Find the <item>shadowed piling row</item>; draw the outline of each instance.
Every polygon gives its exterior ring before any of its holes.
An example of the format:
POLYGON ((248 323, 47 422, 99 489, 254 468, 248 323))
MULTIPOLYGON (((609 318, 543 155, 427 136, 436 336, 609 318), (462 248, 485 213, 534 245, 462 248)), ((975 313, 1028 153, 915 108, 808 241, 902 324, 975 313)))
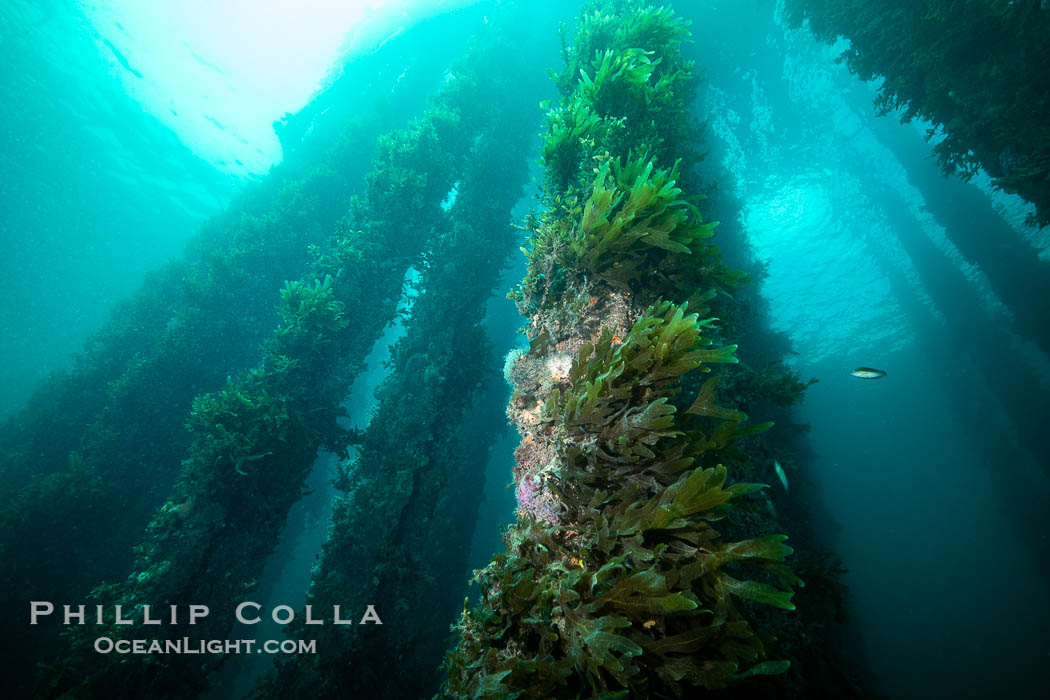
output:
MULTIPOLYGON (((248 599, 320 448, 343 454, 352 436, 339 426, 342 405, 368 351, 396 309, 406 268, 419 265, 442 238, 456 234, 449 214, 443 206, 468 164, 480 158, 488 135, 504 117, 500 103, 485 108, 493 86, 480 75, 464 71, 452 76, 422 118, 380 140, 364 197, 353 201, 349 214, 323 247, 314 250, 313 270, 298 281, 286 283, 280 295, 278 326, 266 343, 261 363, 228 381, 225 389, 196 397, 190 417, 193 438, 175 494, 154 516, 131 575, 119 584, 100 587, 95 594, 101 602, 121 605, 125 611, 189 601, 210 606, 211 614, 193 628, 194 639, 223 639, 229 634, 236 604, 248 599)), ((41 677, 37 693, 54 697, 68 691, 80 697, 191 697, 207 686, 206 675, 222 658, 213 656, 147 655, 125 659, 96 656, 90 645, 101 632, 118 639, 134 633, 133 628, 111 625, 75 636, 70 653, 41 677)), ((157 637, 182 637, 187 632, 177 625, 157 627, 157 637)))

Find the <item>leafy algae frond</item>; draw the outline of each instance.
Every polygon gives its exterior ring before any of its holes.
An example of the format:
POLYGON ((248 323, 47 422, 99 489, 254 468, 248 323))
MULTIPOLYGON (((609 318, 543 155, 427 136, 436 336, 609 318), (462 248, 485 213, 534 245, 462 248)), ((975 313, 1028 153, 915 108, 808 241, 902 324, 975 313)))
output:
POLYGON ((714 374, 688 400, 682 380, 735 361, 736 346, 723 343, 710 308, 718 293, 731 290, 742 278, 722 264, 712 240, 714 230, 687 195, 696 158, 686 108, 696 78, 679 50, 688 28, 669 11, 634 1, 594 3, 584 14, 574 48, 565 47, 566 72, 556 78, 564 99, 549 111, 544 147, 546 212, 530 242, 528 274, 514 297, 527 321, 530 349, 507 366, 514 390, 507 413, 523 437, 516 453, 518 519, 504 537, 508 548, 475 574, 482 591, 478 606, 465 605, 458 644, 447 656, 446 696, 504 698, 681 696, 691 688, 718 689, 747 676, 782 673, 789 662, 766 657, 768 636, 756 621, 756 605, 793 611, 793 587, 802 583, 784 562, 792 551, 781 534, 730 539, 728 518, 744 496, 764 486, 728 480, 733 439, 765 430, 769 423, 744 427, 747 415, 716 403, 714 374))
POLYGON ((1045 2, 918 0, 907 3, 885 0, 785 0, 784 16, 797 27, 805 23, 818 39, 832 45, 842 36, 851 41, 841 58, 853 73, 866 82, 881 79, 875 106, 881 115, 899 111, 903 120, 921 119, 933 124, 926 131, 936 157, 945 172, 969 179, 984 169, 995 186, 1030 201, 1036 208, 1027 223, 1041 227, 1050 224, 1050 135, 1044 118, 1050 105, 1050 74, 1044 69, 1050 59, 1050 13, 1045 2))

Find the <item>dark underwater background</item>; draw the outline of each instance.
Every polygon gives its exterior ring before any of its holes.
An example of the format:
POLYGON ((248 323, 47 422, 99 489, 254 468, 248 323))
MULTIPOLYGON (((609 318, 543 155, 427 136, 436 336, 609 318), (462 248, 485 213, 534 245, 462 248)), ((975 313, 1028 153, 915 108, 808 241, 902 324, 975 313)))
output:
MULTIPOLYGON (((993 187, 983 171, 969 181, 942 175, 924 135, 929 124, 874 114, 877 84, 860 80, 838 59, 846 40, 828 46, 786 20, 778 3, 757 0, 669 2, 690 24, 694 39, 683 48, 702 74, 692 111, 703 121, 712 215, 751 247, 724 251, 727 261, 754 270, 775 357, 805 380, 819 379, 773 430, 795 431, 783 489, 770 460, 756 466, 792 539, 792 524, 840 558, 827 564, 846 588, 814 594, 843 600, 822 624, 836 629, 834 650, 865 695, 904 698, 1042 697, 1050 683, 1050 280, 1046 249, 1050 228, 1025 224, 1034 207, 993 187), (885 378, 864 381, 849 374, 860 365, 886 370, 885 378)), ((352 194, 361 192, 379 135, 406 126, 450 76, 475 31, 509 11, 501 1, 405 2, 358 13, 317 3, 284 9, 288 31, 305 38, 231 65, 217 64, 224 35, 277 41, 250 18, 266 10, 231 1, 224 14, 201 3, 169 5, 6 0, 0 7, 0 445, 8 454, 0 469, 3 527, 28 526, 0 563, 4 585, 3 670, 26 693, 34 664, 54 662, 56 641, 41 638, 24 620, 28 599, 80 602, 97 583, 76 580, 81 559, 109 572, 128 571, 148 515, 168 498, 176 474, 138 464, 116 509, 67 508, 38 517, 20 510, 51 469, 12 455, 40 448, 40 465, 63 463, 99 414, 119 433, 122 415, 168 414, 182 427, 194 398, 256 363, 281 285, 306 270, 306 250, 340 222, 352 194), (213 339, 180 347, 201 365, 191 378, 157 369, 135 400, 99 397, 109 380, 63 381, 142 361, 152 350, 139 336, 179 323, 179 305, 193 305, 213 339), (213 260, 226 227, 263 231, 242 272, 230 272, 228 289, 205 304, 185 284, 203 260, 213 260), (305 67, 295 61, 328 10, 326 65, 305 67), (313 217, 276 224, 266 202, 278 197, 313 217), (287 191, 319 180, 310 209, 287 191), (88 533, 72 552, 63 549, 67 528, 88 533), (281 92, 265 73, 291 64, 281 92), (338 140, 344 168, 332 166, 330 151, 338 140)), ((513 454, 519 438, 502 415, 509 389, 500 378, 505 354, 523 345, 521 316, 506 296, 526 272, 516 252, 482 310, 491 356, 472 372, 484 382, 455 432, 484 478, 461 492, 453 483, 426 532, 467 555, 446 574, 463 585, 448 596, 462 601, 470 574, 502 548, 500 528, 514 521, 513 454), (468 527, 445 525, 441 512, 469 512, 468 527)), ((540 102, 558 97, 545 71, 562 67, 558 26, 577 22, 580 3, 536 1, 516 27, 503 80, 518 84, 528 159, 507 164, 526 183, 512 213, 517 222, 538 207, 540 102)), ((321 455, 256 586, 260 603, 301 606, 332 517, 337 457, 321 455)), ((349 425, 366 430, 395 345, 412 313, 419 270, 409 267, 398 311, 371 348, 346 400, 349 425)), ((205 697, 244 697, 269 669, 272 658, 237 657, 213 674, 205 697)), ((388 669, 390 687, 419 676, 426 695, 438 690, 436 655, 429 667, 388 669)), ((88 442, 149 443, 156 454, 168 450, 169 432, 88 436, 88 442)), ((257 636, 282 635, 276 624, 257 636)), ((184 436, 169 449, 182 456, 184 436)))

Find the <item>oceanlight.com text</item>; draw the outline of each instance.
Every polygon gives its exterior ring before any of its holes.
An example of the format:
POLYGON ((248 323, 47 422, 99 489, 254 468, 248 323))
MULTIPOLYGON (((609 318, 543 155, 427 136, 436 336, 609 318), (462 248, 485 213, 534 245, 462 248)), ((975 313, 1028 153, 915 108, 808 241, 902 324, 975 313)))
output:
POLYGON ((206 654, 283 654, 287 655, 316 654, 316 640, 259 640, 251 639, 229 640, 202 640, 185 637, 178 639, 113 639, 109 637, 98 637, 94 643, 94 650, 103 655, 112 653, 129 655, 144 654, 170 654, 183 655, 206 654))

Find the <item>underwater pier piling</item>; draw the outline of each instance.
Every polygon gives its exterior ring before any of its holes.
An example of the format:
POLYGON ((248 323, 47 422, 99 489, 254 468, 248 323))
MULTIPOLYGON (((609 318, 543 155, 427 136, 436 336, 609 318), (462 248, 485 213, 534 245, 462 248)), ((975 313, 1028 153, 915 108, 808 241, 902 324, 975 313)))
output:
POLYGON ((476 607, 466 606, 459 627, 461 639, 448 658, 448 679, 442 697, 521 697, 671 695, 698 688, 718 689, 747 678, 782 675, 792 665, 763 643, 767 615, 751 617, 762 604, 791 611, 792 586, 801 583, 784 562, 791 550, 777 534, 728 543, 720 530, 741 498, 762 486, 729 482, 727 464, 744 457, 730 448, 734 439, 761 434, 769 425, 742 426, 747 416, 721 405, 716 375, 684 394, 681 381, 690 373, 735 361, 733 345, 725 345, 711 310, 728 311, 716 292, 738 286, 743 278, 720 262, 711 224, 703 221, 683 189, 695 181, 695 133, 687 115, 696 77, 680 51, 688 29, 670 10, 639 2, 600 2, 587 5, 558 83, 563 100, 551 105, 542 151, 545 169, 544 214, 530 240, 528 274, 515 295, 530 339, 530 349, 507 365, 515 389, 507 412, 523 437, 515 456, 519 519, 505 534, 506 549, 475 575, 483 596, 476 607), (765 571, 754 580, 736 579, 722 568, 732 562, 744 565, 740 572, 765 571))
MULTIPOLYGON (((293 693, 325 698, 358 694, 378 698, 422 697, 433 693, 439 681, 437 670, 447 643, 447 629, 461 603, 470 533, 478 505, 473 485, 483 480, 484 463, 467 463, 459 426, 479 387, 487 380, 485 369, 496 364, 481 321, 486 304, 517 239, 509 217, 526 181, 526 155, 540 114, 537 108, 543 75, 524 64, 520 48, 507 41, 508 16, 503 18, 454 69, 455 81, 477 86, 477 116, 484 123, 469 160, 458 173, 445 224, 428 248, 404 337, 392 348, 391 373, 376 390, 376 411, 359 447, 361 453, 346 469, 346 491, 336 503, 331 532, 313 576, 308 602, 315 605, 372 603, 391 615, 381 628, 356 630, 295 625, 291 631, 295 637, 319 639, 318 655, 285 660, 260 686, 260 696, 281 698, 293 693), (388 674, 390 658, 418 671, 391 684, 388 674), (439 520, 438 512, 455 520, 439 520)), ((472 443, 495 439, 495 435, 471 435, 472 443)))
MULTIPOLYGON (((281 322, 266 345, 264 361, 219 392, 199 396, 190 419, 196 435, 177 492, 155 515, 132 575, 120 584, 98 590, 101 599, 131 607, 149 600, 195 600, 214 611, 197 631, 214 639, 228 634, 235 605, 249 594, 320 447, 342 453, 350 436, 337 425, 342 403, 363 357, 394 311, 406 268, 418 264, 423 251, 436 248, 439 237, 455 233, 442 203, 465 168, 486 145, 484 134, 503 120, 500 104, 488 105, 489 83, 464 79, 448 82, 421 120, 380 139, 365 195, 354 202, 348 218, 317 253, 312 272, 299 281, 286 283, 281 295, 281 322)), ((38 682, 39 693, 52 697, 68 691, 85 696, 114 694, 132 686, 162 697, 190 697, 205 688, 211 665, 178 656, 121 661, 93 657, 88 638, 78 637, 71 651, 38 682)), ((124 630, 115 627, 111 631, 117 639, 124 630)))

